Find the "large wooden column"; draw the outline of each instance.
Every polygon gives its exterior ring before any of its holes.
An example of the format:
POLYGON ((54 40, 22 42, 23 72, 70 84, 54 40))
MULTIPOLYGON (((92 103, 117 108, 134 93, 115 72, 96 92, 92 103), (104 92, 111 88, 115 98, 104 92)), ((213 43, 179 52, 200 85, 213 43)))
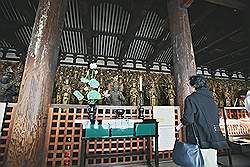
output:
POLYGON ((40 1, 37 11, 30 44, 27 55, 23 77, 21 84, 20 92, 14 120, 14 124, 8 149, 7 159, 6 160, 4 166, 9 167, 45 167, 45 135, 48 111, 51 100, 52 92, 56 69, 59 50, 61 32, 63 27, 64 15, 66 8, 66 0, 40 0, 40 1))
POLYGON ((177 93, 177 100, 178 104, 180 107, 181 111, 183 111, 183 107, 184 101, 186 96, 190 94, 187 85, 189 77, 196 74, 196 66, 191 37, 190 25, 189 21, 188 12, 186 8, 181 4, 184 0, 167 0, 169 25, 171 33, 173 50, 173 72, 174 74, 177 93))

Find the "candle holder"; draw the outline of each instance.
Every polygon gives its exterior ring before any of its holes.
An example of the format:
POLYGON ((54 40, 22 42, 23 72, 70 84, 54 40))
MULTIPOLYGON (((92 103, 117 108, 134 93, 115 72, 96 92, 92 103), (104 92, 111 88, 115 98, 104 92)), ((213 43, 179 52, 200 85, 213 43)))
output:
POLYGON ((88 113, 88 117, 91 123, 91 124, 95 124, 96 113, 97 109, 96 104, 89 104, 89 105, 87 109, 88 113))
POLYGON ((138 110, 139 112, 138 118, 140 119, 144 119, 144 113, 143 102, 144 104, 143 95, 143 91, 138 92, 140 93, 140 101, 138 110))

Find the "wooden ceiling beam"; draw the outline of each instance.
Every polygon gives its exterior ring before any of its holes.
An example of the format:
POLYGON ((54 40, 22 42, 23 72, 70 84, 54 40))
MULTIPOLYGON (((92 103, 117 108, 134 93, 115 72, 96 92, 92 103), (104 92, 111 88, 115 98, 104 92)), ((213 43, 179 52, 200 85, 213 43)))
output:
POLYGON ((241 59, 245 61, 240 63, 242 64, 235 65, 229 68, 226 69, 233 72, 237 72, 235 71, 240 72, 238 71, 242 72, 246 72, 245 73, 247 72, 249 75, 250 71, 250 68, 249 63, 250 65, 250 61, 247 57, 246 59, 241 59))
POLYGON ((192 4, 194 0, 182 0, 182 5, 181 6, 185 8, 189 8, 187 7, 191 6, 191 4, 192 4))
POLYGON ((229 38, 234 35, 240 32, 241 32, 241 28, 239 28, 235 30, 225 34, 225 35, 222 36, 212 42, 208 44, 204 47, 196 51, 195 54, 198 54, 208 49, 222 41, 229 38))
POLYGON ((205 8, 207 9, 205 10, 199 15, 191 22, 191 27, 203 21, 203 20, 217 9, 217 7, 213 6, 209 6, 205 8))
POLYGON ((23 1, 19 0, 12 0, 13 5, 14 3, 14 8, 24 17, 26 17, 24 18, 28 21, 25 23, 32 24, 33 26, 34 22, 36 13, 32 12, 33 10, 30 5, 29 6, 28 0, 23 1))
MULTIPOLYGON (((125 40, 126 36, 127 35, 121 34, 120 34, 109 32, 93 31, 92 32, 92 37, 97 37, 99 35, 109 36, 116 37, 120 40, 125 40)), ((132 39, 140 40, 149 42, 149 43, 153 45, 153 44, 157 42, 157 39, 145 38, 146 37, 133 36, 132 39)), ((62 30, 69 31, 78 32, 85 33, 89 31, 85 29, 71 28, 66 27, 62 30)))
POLYGON ((222 68, 223 63, 224 64, 228 64, 238 61, 242 59, 248 58, 248 57, 247 53, 241 54, 242 55, 236 53, 245 52, 246 50, 250 50, 249 49, 248 47, 243 47, 245 48, 242 48, 238 50, 236 50, 236 51, 229 54, 224 57, 223 60, 219 61, 218 60, 213 63, 213 64, 211 63, 207 66, 209 66, 214 69, 222 68))
POLYGON ((23 26, 27 26, 32 27, 34 26, 31 24, 25 23, 21 21, 13 21, 2 19, 0 17, 0 23, 1 27, 0 25, 0 30, 3 30, 5 34, 7 30, 8 32, 11 28, 12 31, 13 29, 16 30, 23 26))
POLYGON ((240 72, 242 72, 243 76, 247 78, 249 75, 250 77, 250 67, 246 68, 248 69, 244 69, 240 72))
POLYGON ((23 56, 25 56, 20 58, 25 59, 26 53, 28 49, 28 46, 20 42, 17 41, 19 41, 15 35, 15 32, 19 29, 24 26, 30 27, 34 26, 28 23, 25 23, 21 21, 12 21, 8 20, 0 19, 0 25, 4 25, 2 26, 0 26, 0 38, 2 38, 9 42, 9 43, 13 45, 13 47, 17 50, 17 54, 22 53, 23 56))
POLYGON ((128 51, 130 43, 133 42, 134 38, 135 35, 138 29, 139 29, 143 19, 146 14, 148 9, 152 6, 153 0, 148 0, 146 1, 132 1, 132 7, 130 19, 127 32, 123 41, 122 46, 120 53, 119 60, 119 68, 122 68, 124 62, 123 61, 124 58, 127 51, 128 51))
POLYGON ((9 34, 10 33, 2 32, 0 30, 0 38, 5 40, 11 44, 13 45, 17 52, 18 53, 27 51, 28 47, 29 46, 26 46, 23 44, 19 42, 18 41, 18 40, 14 34, 15 32, 14 30, 13 32, 9 34))
POLYGON ((240 65, 246 61, 249 61, 250 60, 250 56, 249 58, 241 59, 237 61, 236 61, 226 64, 221 65, 221 68, 229 69, 238 66, 236 67, 242 66, 240 65))
POLYGON ((90 0, 80 0, 79 3, 79 8, 81 9, 80 11, 79 9, 80 15, 82 18, 83 24, 85 27, 85 31, 83 31, 85 39, 86 39, 87 50, 87 54, 89 58, 89 63, 93 62, 93 46, 92 29, 91 22, 90 17, 91 19, 91 14, 90 10, 92 6, 92 4, 90 0))
POLYGON ((204 0, 206 1, 214 4, 223 6, 239 10, 244 11, 248 9, 247 5, 242 2, 241 2, 238 0, 204 0))
MULTIPOLYGON (((109 36, 116 37, 120 40, 124 40, 126 39, 126 35, 118 34, 114 33, 106 32, 93 31, 93 36, 103 35, 105 36, 109 36)), ((153 45, 153 44, 157 42, 157 40, 155 39, 148 38, 136 36, 131 37, 132 40, 136 39, 137 40, 147 41, 148 42, 153 45)))
POLYGON ((158 39, 156 43, 153 45, 154 49, 154 52, 150 55, 148 55, 146 59, 146 63, 148 66, 152 66, 154 60, 160 55, 162 51, 171 46, 171 42, 169 33, 171 33, 165 30, 158 39), (165 41, 161 41, 166 37, 167 35, 167 39, 165 41))
POLYGON ((247 54, 245 54, 245 55, 237 60, 231 61, 230 63, 226 63, 220 67, 223 67, 221 68, 231 69, 233 70, 239 68, 244 68, 245 66, 249 66, 248 62, 250 61, 249 55, 247 54))
MULTIPOLYGON (((229 57, 233 56, 238 53, 246 50, 247 49, 249 48, 246 46, 242 47, 242 43, 241 46, 241 47, 231 49, 226 53, 223 55, 216 55, 211 58, 209 59, 211 60, 203 60, 204 63, 201 64, 206 66, 209 65, 211 65, 217 63, 221 60, 222 61, 229 58, 229 57)), ((209 58, 208 55, 207 57, 209 58)))

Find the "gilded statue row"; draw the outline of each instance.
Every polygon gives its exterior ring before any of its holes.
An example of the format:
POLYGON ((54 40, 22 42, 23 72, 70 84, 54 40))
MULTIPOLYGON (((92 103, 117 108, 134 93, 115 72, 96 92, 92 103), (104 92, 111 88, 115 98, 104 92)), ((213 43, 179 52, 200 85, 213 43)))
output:
MULTIPOLYGON (((100 82, 100 92, 104 92, 107 90, 117 92, 117 97, 120 92, 124 98, 122 101, 123 105, 138 106, 139 102, 139 77, 142 76, 143 78, 143 89, 144 105, 175 105, 176 99, 176 94, 174 84, 174 80, 172 76, 168 74, 156 73, 150 73, 130 71, 123 71, 113 70, 99 69, 99 73, 97 78, 100 82)), ((70 67, 60 66, 57 71, 56 87, 55 91, 57 95, 56 98, 55 103, 62 103, 66 104, 71 103, 79 103, 75 98, 71 96, 72 92, 76 89, 80 89, 81 92, 85 92, 84 91, 85 86, 81 83, 79 81, 80 76, 85 74, 86 68, 76 67, 72 66, 70 67)), ((209 86, 212 92, 213 92, 214 98, 219 107, 229 106, 233 106, 236 98, 239 91, 249 88, 249 83, 244 82, 239 80, 219 79, 213 79, 209 78, 208 80, 209 86)), ((110 104, 109 99, 105 99, 101 101, 100 100, 99 104, 110 104)), ((237 106, 243 106, 243 102, 240 98, 235 105, 237 106)), ((84 104, 82 101, 80 104, 84 104)))
POLYGON ((219 107, 230 106, 244 106, 244 99, 240 99, 239 97, 239 93, 241 90, 245 90, 250 89, 250 87, 249 83, 237 80, 219 79, 209 79, 208 82, 211 92, 212 90, 213 96, 213 97, 215 101, 219 107))
MULTIPOLYGON (((108 91, 113 95, 109 98, 101 100, 98 104, 109 104, 113 101, 110 98, 116 99, 115 98, 123 99, 119 103, 123 103, 120 105, 127 105, 138 106, 140 101, 139 86, 139 77, 143 75, 143 94, 145 105, 175 105, 175 94, 173 85, 173 78, 168 74, 164 74, 148 73, 127 71, 109 70, 103 70, 99 69, 97 78, 100 83, 100 88, 99 92, 103 92, 108 91)), ((70 67, 60 66, 57 70, 56 78, 55 91, 55 103, 61 104, 66 104, 70 103, 75 104, 84 104, 84 101, 78 101, 72 94, 76 89, 80 91, 83 95, 84 94, 86 87, 79 79, 86 72, 86 68, 76 67, 72 66, 70 67)), ((118 101, 114 102, 118 103, 118 101)))
MULTIPOLYGON (((160 105, 176 105, 176 96, 174 80, 171 74, 138 72, 134 71, 124 71, 105 69, 98 69, 97 79, 100 83, 99 92, 104 93, 108 91, 113 95, 98 102, 100 104, 104 104, 119 105, 117 104, 126 105, 138 106, 140 101, 139 82, 139 77, 142 76, 143 80, 142 84, 143 90, 144 105, 151 105, 155 106, 160 105), (116 97, 123 100, 114 102, 116 97)), ((83 93, 86 91, 86 86, 78 79, 85 75, 86 69, 85 67, 69 66, 58 66, 56 74, 56 79, 54 87, 53 98, 52 103, 63 104, 86 104, 86 102, 77 100, 72 94, 76 89, 83 93)), ((250 89, 250 83, 238 80, 220 79, 215 79, 209 78, 208 81, 210 89, 213 93, 214 99, 219 107, 230 106, 236 105, 237 106, 244 106, 242 98, 236 101, 236 99, 240 90, 250 89)), ((1 97, 5 97, 2 95, 9 95, 0 101, 17 102, 19 88, 20 88, 21 79, 23 71, 23 65, 20 63, 13 64, 1 63, 0 66, 0 93, 1 97)))
POLYGON ((22 74, 23 72, 23 65, 20 63, 8 64, 10 63, 0 63, 0 102, 17 102, 18 94, 20 86, 22 74))

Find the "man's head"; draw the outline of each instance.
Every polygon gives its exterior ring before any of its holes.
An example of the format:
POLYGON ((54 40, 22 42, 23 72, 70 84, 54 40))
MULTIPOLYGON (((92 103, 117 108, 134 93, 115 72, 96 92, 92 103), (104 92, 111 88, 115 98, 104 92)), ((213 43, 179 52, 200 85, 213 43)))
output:
POLYGON ((190 86, 194 87, 196 91, 197 90, 201 88, 208 88, 207 82, 203 75, 194 75, 189 78, 189 82, 190 86))

